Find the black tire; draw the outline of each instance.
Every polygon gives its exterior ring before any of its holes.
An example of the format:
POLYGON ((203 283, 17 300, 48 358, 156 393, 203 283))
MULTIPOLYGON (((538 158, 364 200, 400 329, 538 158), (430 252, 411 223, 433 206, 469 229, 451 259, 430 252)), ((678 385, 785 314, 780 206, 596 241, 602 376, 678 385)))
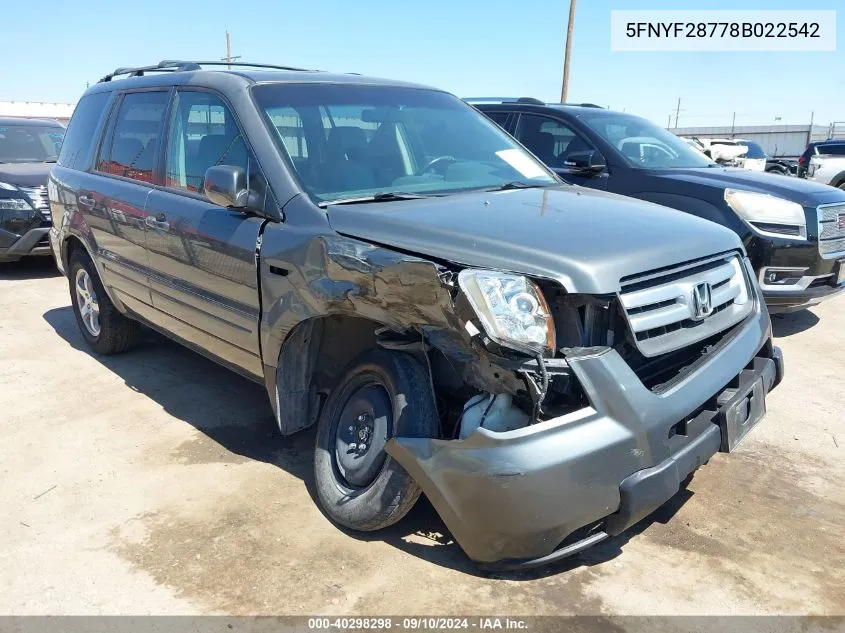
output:
MULTIPOLYGON (((377 426, 371 437, 370 447, 375 450, 380 443, 378 429, 386 429, 385 441, 395 436, 410 437, 433 437, 437 436, 438 420, 429 378, 423 366, 412 356, 404 353, 378 350, 364 353, 351 363, 325 403, 318 422, 315 452, 315 482, 319 502, 329 518, 340 525, 359 531, 375 531, 399 521, 413 506, 422 492, 407 472, 382 449, 372 455, 366 454, 362 458, 379 460, 370 464, 373 480, 356 485, 350 483, 340 468, 339 459, 354 460, 362 456, 338 457, 338 447, 343 440, 342 418, 355 417, 355 405, 373 401, 364 395, 375 395, 375 401, 391 413, 377 419, 384 420, 383 426, 377 426), (382 389, 389 399, 389 406, 379 400, 382 389)), ((355 471, 355 476, 364 477, 369 475, 355 471)), ((344 427, 351 432, 353 426, 344 427)))
POLYGON ((845 181, 842 182, 838 184, 838 188, 842 190, 845 190, 845 181))
POLYGON ((104 355, 117 354, 131 349, 138 341, 140 334, 140 324, 126 317, 120 313, 110 300, 98 276, 96 269, 85 251, 78 249, 71 254, 68 275, 72 306, 78 325, 83 337, 94 352, 104 355), (80 309, 80 299, 75 286, 80 271, 85 271, 90 279, 99 309, 99 334, 91 332, 83 319, 80 309))

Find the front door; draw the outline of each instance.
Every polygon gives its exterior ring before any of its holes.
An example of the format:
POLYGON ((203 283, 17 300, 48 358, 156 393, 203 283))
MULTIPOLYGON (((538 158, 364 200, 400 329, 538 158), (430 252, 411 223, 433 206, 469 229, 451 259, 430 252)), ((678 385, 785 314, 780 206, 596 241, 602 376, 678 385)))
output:
POLYGON ((150 264, 153 305, 160 313, 159 318, 171 332, 236 367, 256 376, 263 376, 258 340, 260 309, 256 267, 256 243, 263 220, 256 215, 214 205, 202 194, 205 169, 215 165, 231 165, 243 168, 249 176, 250 188, 260 190, 267 186, 230 110, 220 97, 208 91, 184 89, 176 92, 171 110, 164 161, 164 188, 152 191, 147 201, 147 246, 150 264))
POLYGON ((515 137, 550 168, 568 182, 579 185, 597 189, 607 189, 608 174, 607 169, 599 173, 589 173, 575 168, 570 164, 575 157, 590 151, 598 152, 590 142, 562 121, 541 115, 531 114, 520 114, 515 137))

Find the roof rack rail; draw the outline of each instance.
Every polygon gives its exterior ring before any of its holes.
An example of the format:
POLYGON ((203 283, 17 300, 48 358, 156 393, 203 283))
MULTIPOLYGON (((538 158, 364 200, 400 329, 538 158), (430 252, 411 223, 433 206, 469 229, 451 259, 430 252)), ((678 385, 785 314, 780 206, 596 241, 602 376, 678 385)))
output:
POLYGON ((596 108, 603 109, 602 106, 596 104, 590 103, 562 103, 558 105, 573 106, 591 108, 596 108))
POLYGON ((462 99, 468 103, 517 103, 537 105, 546 105, 545 102, 535 98, 529 97, 478 97, 474 98, 468 98, 462 99))
POLYGON ((136 67, 121 67, 100 79, 98 83, 112 81, 116 76, 123 75, 130 77, 139 77, 148 72, 180 72, 201 70, 203 66, 232 66, 308 72, 318 72, 302 68, 259 63, 216 61, 198 61, 164 60, 155 65, 136 67))

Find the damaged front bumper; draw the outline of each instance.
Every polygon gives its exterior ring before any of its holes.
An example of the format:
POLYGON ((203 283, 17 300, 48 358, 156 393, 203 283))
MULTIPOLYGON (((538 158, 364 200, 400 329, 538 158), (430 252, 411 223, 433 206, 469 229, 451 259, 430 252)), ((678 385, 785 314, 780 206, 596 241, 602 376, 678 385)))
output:
POLYGON ((660 393, 647 389, 617 351, 604 347, 566 356, 570 369, 580 382, 591 405, 581 410, 516 430, 498 433, 480 427, 463 441, 400 437, 390 440, 385 450, 412 474, 467 555, 483 567, 520 568, 541 565, 569 556, 630 527, 673 496, 686 476, 720 450, 728 452, 765 413, 765 394, 783 378, 783 364, 779 349, 772 346, 770 319, 759 306, 721 346, 700 360, 686 375, 660 393))

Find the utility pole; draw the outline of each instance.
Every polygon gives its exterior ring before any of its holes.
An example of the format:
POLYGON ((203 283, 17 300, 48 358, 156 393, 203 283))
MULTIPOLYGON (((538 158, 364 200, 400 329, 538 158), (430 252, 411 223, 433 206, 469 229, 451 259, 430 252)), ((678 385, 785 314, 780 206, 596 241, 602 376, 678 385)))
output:
POLYGON ((240 58, 240 55, 232 56, 231 54, 230 39, 230 35, 227 29, 225 33, 226 37, 226 57, 220 59, 227 62, 227 67, 230 71, 232 61, 240 58))
POLYGON ((576 0, 570 0, 569 14, 566 40, 562 88, 561 93, 561 103, 566 103, 568 94, 569 73, 571 53, 571 47, 574 23, 576 4, 576 0))
POLYGON ((679 97, 676 109, 675 118, 675 129, 679 128, 678 127, 678 121, 681 103, 681 98, 679 97))
POLYGON ((735 122, 736 114, 737 113, 733 112, 732 122, 731 131, 731 138, 734 138, 735 132, 735 122))
POLYGON ((809 126, 807 138, 807 145, 808 145, 812 142, 813 136, 814 111, 811 111, 810 121, 809 126))

